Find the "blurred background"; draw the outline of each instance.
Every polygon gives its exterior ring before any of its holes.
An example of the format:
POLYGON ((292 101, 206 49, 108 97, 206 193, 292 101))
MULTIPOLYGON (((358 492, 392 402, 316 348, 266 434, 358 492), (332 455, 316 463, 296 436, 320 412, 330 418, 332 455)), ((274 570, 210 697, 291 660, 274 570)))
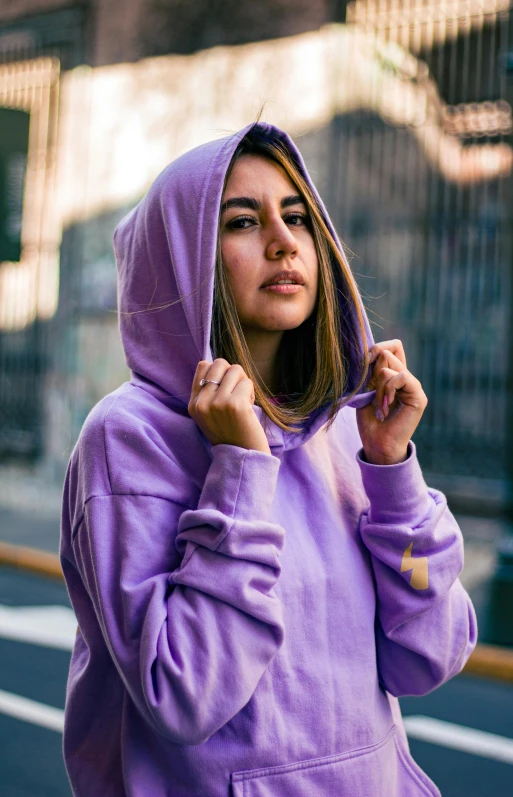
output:
POLYGON ((349 253, 377 341, 398 337, 404 342, 409 368, 420 380, 430 401, 414 437, 427 483, 444 491, 465 535, 465 566, 461 577, 477 609, 482 647, 473 667, 428 697, 402 699, 412 754, 448 797, 513 794, 513 507, 512 336, 513 2, 506 0, 233 0, 0 0, 0 564, 0 792, 3 797, 70 796, 60 750, 66 675, 76 626, 57 562, 61 492, 67 461, 90 408, 129 377, 117 329, 113 229, 169 162, 189 148, 237 130, 254 120, 263 105, 263 119, 285 128, 296 141, 349 253))

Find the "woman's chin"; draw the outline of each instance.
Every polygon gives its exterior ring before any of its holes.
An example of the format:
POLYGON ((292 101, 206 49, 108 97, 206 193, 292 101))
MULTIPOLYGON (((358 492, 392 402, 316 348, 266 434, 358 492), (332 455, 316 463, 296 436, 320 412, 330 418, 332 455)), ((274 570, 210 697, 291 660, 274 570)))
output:
POLYGON ((264 322, 260 327, 262 331, 271 332, 283 332, 297 328, 305 321, 308 316, 300 316, 302 317, 288 318, 282 318, 277 321, 274 321, 266 323, 264 322))

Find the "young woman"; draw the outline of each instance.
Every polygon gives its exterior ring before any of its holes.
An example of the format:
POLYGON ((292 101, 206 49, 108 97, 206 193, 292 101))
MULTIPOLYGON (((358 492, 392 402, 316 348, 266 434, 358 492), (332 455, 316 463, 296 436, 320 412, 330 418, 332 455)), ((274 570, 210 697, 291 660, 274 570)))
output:
POLYGON ((421 384, 408 370, 401 341, 373 343, 367 317, 342 248, 295 145, 284 131, 260 122, 228 137, 194 149, 170 164, 114 232, 119 279, 120 330, 132 379, 97 404, 86 421, 67 469, 62 520, 61 561, 79 628, 69 671, 63 753, 75 797, 406 797, 441 794, 409 754, 397 696, 426 694, 460 672, 476 643, 476 613, 458 577, 463 565, 463 537, 442 493, 426 486, 411 438, 427 403, 421 384))

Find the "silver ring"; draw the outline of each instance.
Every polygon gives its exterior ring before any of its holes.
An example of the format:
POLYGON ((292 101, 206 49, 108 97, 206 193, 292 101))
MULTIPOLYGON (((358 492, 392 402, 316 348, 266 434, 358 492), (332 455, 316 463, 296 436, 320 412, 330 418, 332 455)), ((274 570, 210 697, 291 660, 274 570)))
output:
POLYGON ((203 379, 201 379, 199 385, 200 383, 200 387, 202 387, 206 384, 208 383, 212 383, 218 385, 220 385, 220 383, 213 380, 203 379))

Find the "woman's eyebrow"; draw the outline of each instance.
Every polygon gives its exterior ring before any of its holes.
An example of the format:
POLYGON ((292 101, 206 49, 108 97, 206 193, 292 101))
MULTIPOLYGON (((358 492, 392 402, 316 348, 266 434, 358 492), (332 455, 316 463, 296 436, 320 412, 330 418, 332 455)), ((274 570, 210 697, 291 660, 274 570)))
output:
POLYGON ((261 204, 256 199, 248 197, 236 197, 228 200, 223 203, 221 207, 221 214, 228 209, 233 207, 240 208, 249 208, 253 210, 257 210, 261 209, 261 204))
POLYGON ((293 205, 300 204, 305 204, 305 201, 303 197, 299 195, 291 195, 282 199, 280 204, 282 208, 285 208, 293 205))
MULTIPOLYGON (((235 197, 225 201, 221 206, 221 214, 230 208, 248 208, 256 211, 261 209, 262 205, 258 200, 250 197, 235 197)), ((283 198, 280 203, 281 208, 286 208, 298 204, 305 204, 303 197, 299 195, 290 195, 283 198)))

